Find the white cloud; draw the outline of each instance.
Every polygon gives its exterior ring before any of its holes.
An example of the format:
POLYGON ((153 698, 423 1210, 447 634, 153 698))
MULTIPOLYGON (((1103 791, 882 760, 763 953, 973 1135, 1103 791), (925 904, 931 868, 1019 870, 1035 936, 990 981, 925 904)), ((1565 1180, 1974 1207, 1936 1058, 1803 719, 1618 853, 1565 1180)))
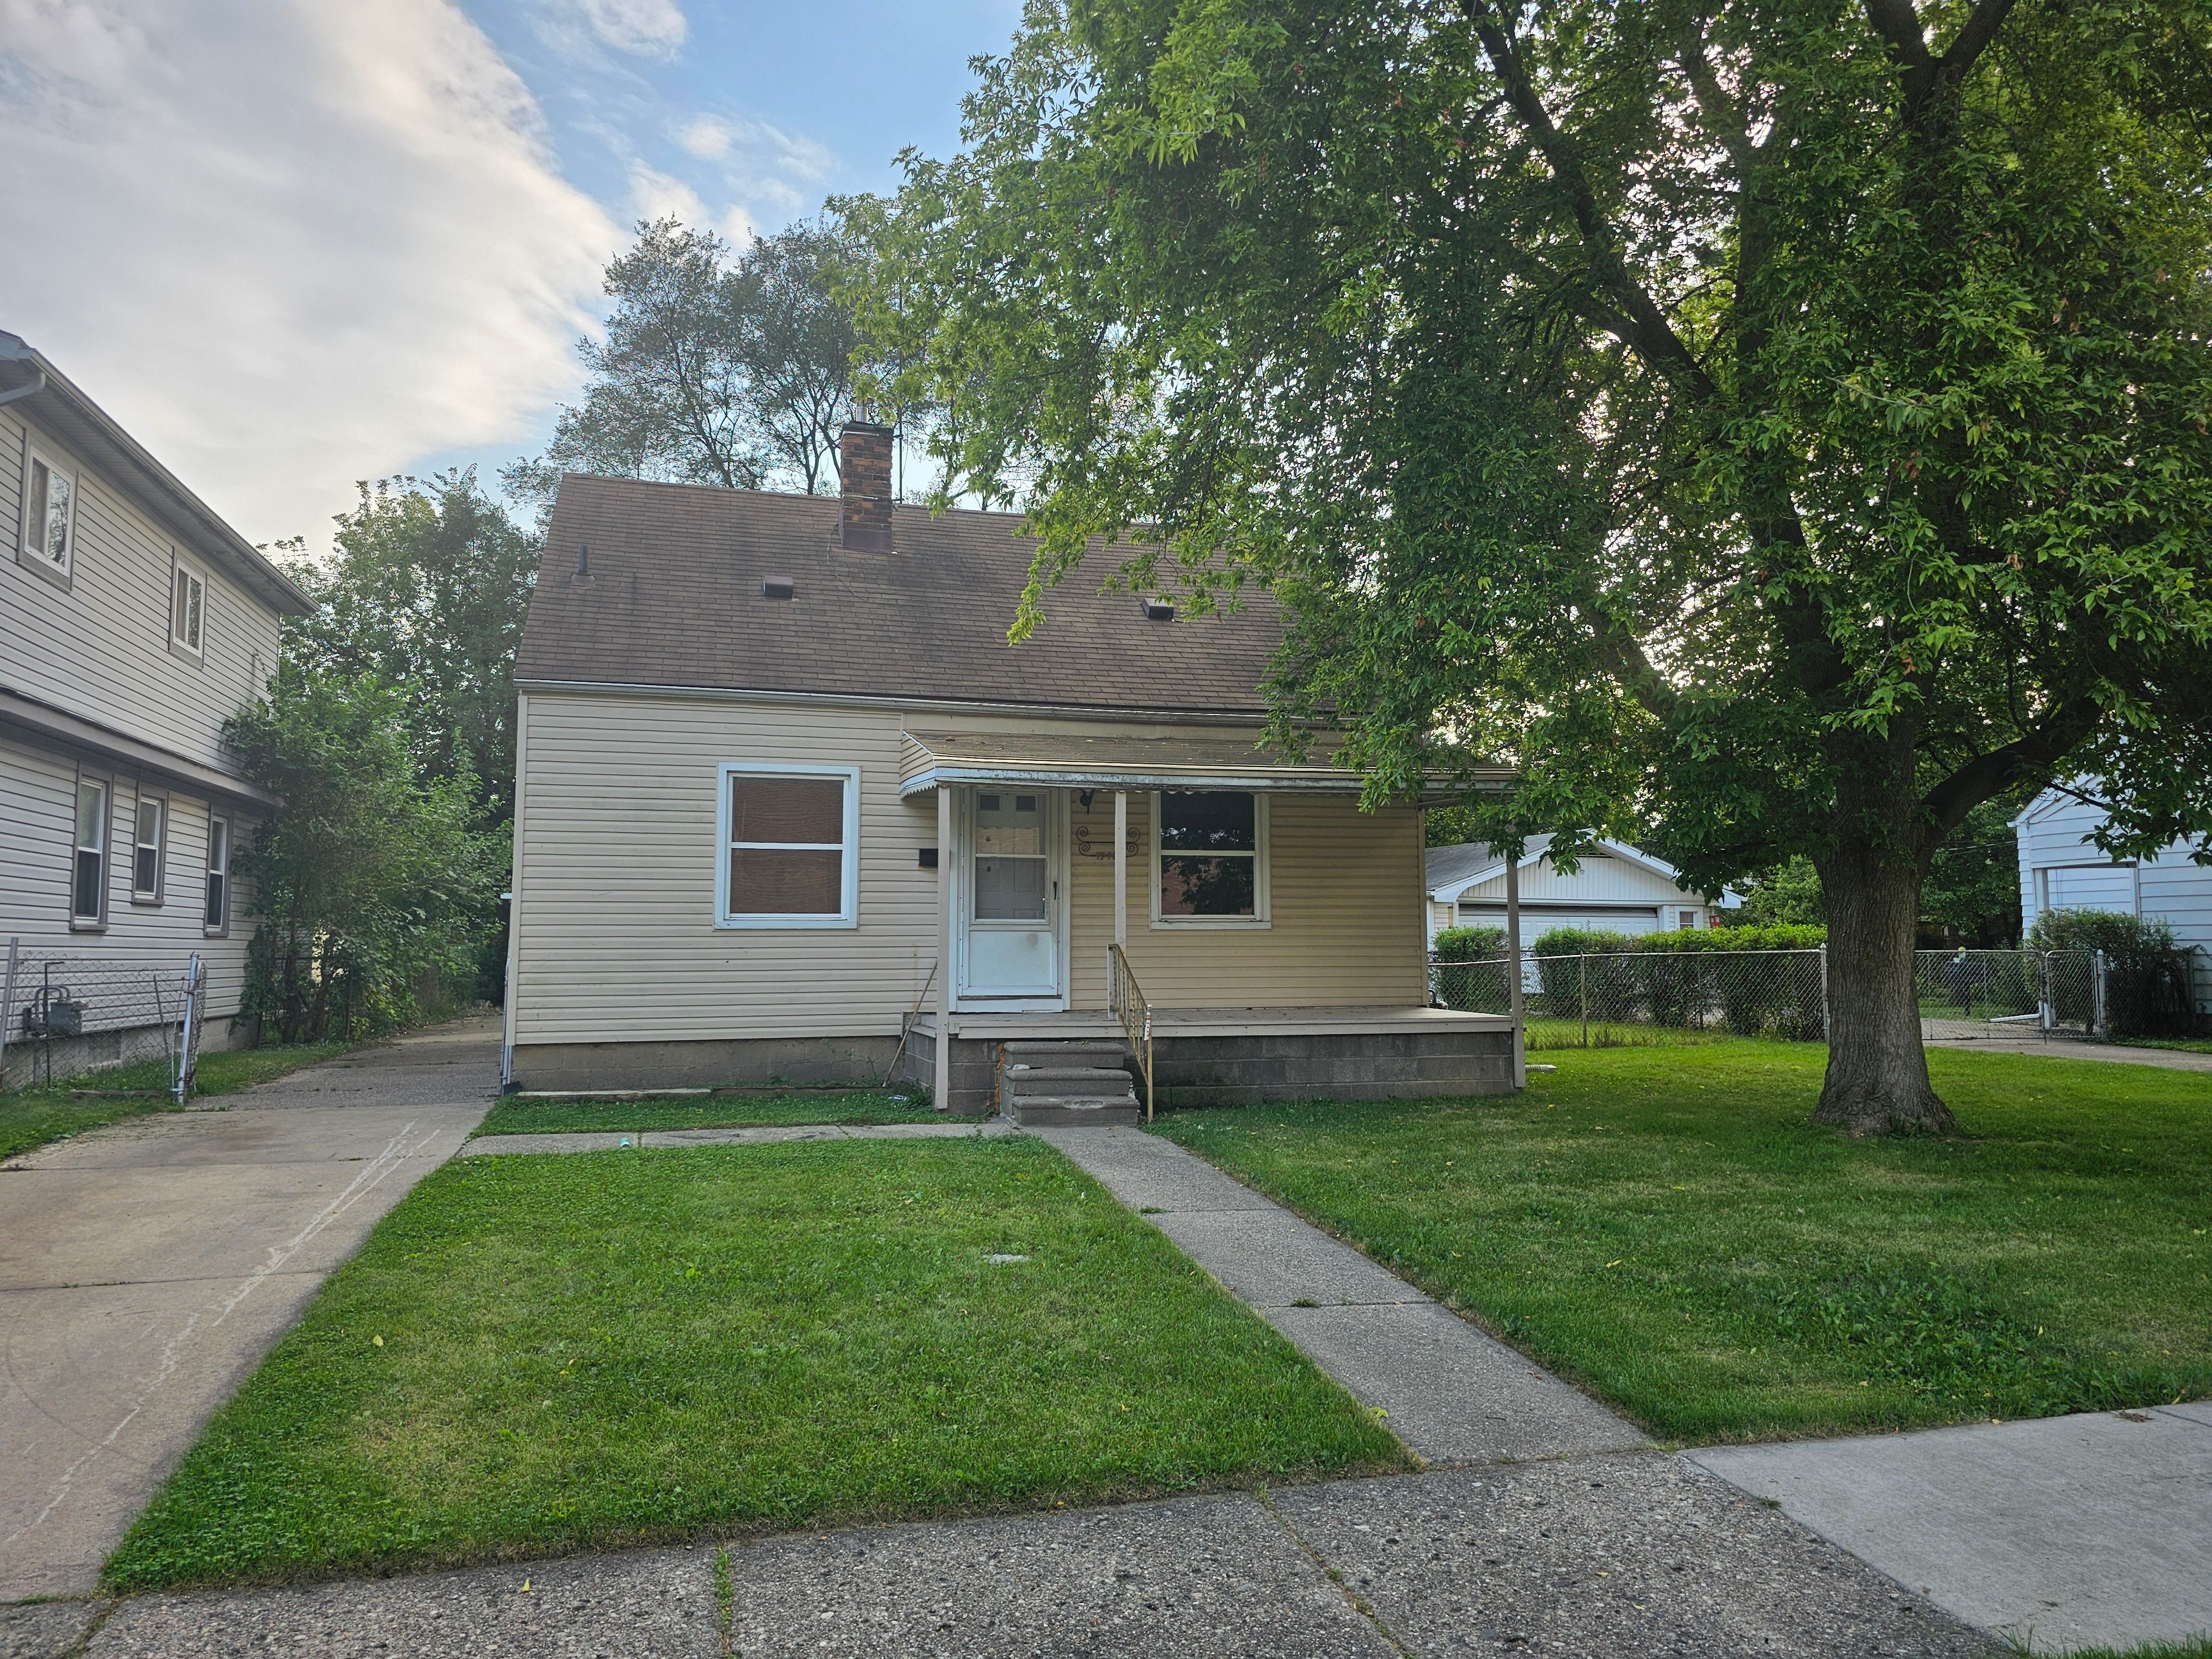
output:
POLYGON ((688 184, 641 161, 633 161, 630 170, 631 200, 634 215, 638 220, 653 221, 672 216, 690 228, 706 227, 710 216, 702 198, 688 184))
POLYGON ((580 378, 570 345, 594 323, 599 271, 621 235, 605 212, 559 176, 531 94, 451 0, 380 0, 374 6, 276 0, 246 9, 216 0, 0 0, 0 325, 28 337, 252 540, 307 532, 319 544, 357 477, 394 471, 443 452, 519 443, 580 378))
POLYGON ((674 58, 688 37, 688 21, 675 0, 537 0, 536 27, 540 36, 556 46, 573 52, 587 52, 594 44, 633 55, 664 58, 674 58))
POLYGON ((741 246, 748 243, 762 222, 785 222, 819 209, 823 185, 836 167, 836 156, 825 145, 756 119, 701 114, 675 127, 672 136, 678 149, 698 161, 712 164, 719 196, 730 202, 717 225, 722 234, 741 246))

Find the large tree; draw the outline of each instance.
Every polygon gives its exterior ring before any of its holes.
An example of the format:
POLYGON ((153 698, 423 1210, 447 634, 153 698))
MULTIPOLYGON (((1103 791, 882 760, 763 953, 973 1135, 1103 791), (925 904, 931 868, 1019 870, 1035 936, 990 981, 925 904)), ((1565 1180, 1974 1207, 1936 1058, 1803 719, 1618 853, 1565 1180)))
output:
POLYGON ((713 233, 693 230, 671 217, 639 225, 636 242, 607 266, 604 290, 613 302, 600 337, 580 341, 577 350, 589 376, 581 400, 560 410, 553 439, 544 455, 516 463, 501 474, 510 490, 549 507, 562 471, 750 489, 794 486, 810 495, 836 480, 838 429, 854 411, 855 364, 864 359, 848 289, 860 285, 871 249, 832 211, 737 249, 713 233))
POLYGON ((402 699, 404 732, 428 776, 439 781, 467 774, 477 793, 474 817, 487 828, 511 817, 515 759, 514 666, 538 567, 540 545, 479 489, 472 469, 450 471, 427 479, 402 477, 361 483, 357 507, 338 518, 331 556, 313 560, 296 544, 282 549, 288 574, 318 603, 314 612, 287 622, 283 659, 311 676, 347 681, 372 677, 402 699))
POLYGON ((907 348, 948 419, 947 477, 980 495, 1018 479, 1042 545, 1031 611, 1095 533, 1164 545, 1187 585, 1264 576, 1290 600, 1295 626, 1274 686, 1284 738, 1335 726, 1379 799, 1470 757, 1520 767, 1518 799, 1477 815, 1489 838, 1644 823, 1706 886, 1805 854, 1819 868, 1831 930, 1832 1047, 1818 1116, 1858 1132, 1949 1125, 1928 1078, 1912 992, 1914 925, 1931 855, 1978 803, 2077 770, 2113 781, 2116 845, 2151 845, 2212 823, 2212 21, 2200 0, 1672 0, 1615 4, 1427 0, 1033 0, 1011 54, 984 65, 956 159, 915 159, 884 239, 905 283, 907 348))

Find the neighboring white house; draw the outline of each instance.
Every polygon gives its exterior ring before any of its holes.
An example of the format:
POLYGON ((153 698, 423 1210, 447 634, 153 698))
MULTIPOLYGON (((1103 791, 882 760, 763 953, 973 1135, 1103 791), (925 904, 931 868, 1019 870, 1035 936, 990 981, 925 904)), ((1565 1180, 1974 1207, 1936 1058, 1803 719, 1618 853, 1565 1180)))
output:
MULTIPOLYGON (((1574 874, 1563 873, 1549 862, 1550 835, 1529 837, 1519 864, 1522 944, 1524 947, 1555 927, 1577 927, 1633 934, 1723 925, 1723 914, 1741 905, 1740 896, 1729 890, 1715 904, 1680 885, 1679 872, 1671 864, 1630 844, 1603 838, 1579 858, 1574 874)), ((1451 927, 1504 927, 1506 915, 1504 857, 1481 842, 1429 848, 1425 860, 1428 935, 1432 947, 1437 933, 1451 927)))
POLYGON ((231 882, 230 854, 272 802, 243 779, 220 742, 223 720, 258 693, 277 661, 280 615, 311 609, 306 596, 42 356, 15 336, 0 331, 0 518, 9 545, 0 556, 0 972, 14 944, 18 971, 8 1023, 10 1074, 39 998, 75 1004, 67 1018, 40 1028, 79 1033, 45 1046, 59 1072, 162 1052, 151 975, 179 975, 193 951, 210 965, 208 1046, 229 1042, 244 979, 249 896, 231 882))
MULTIPOLYGON (((2200 1012, 2212 1013, 2212 868, 2192 862, 2188 844, 2178 841, 2155 856, 2142 860, 2109 858, 2088 838, 2107 820, 2104 809, 2060 790, 2045 790, 2014 821, 2020 864, 2023 935, 2047 911, 2067 909, 2108 910, 2166 921, 2179 945, 2196 947, 2196 993, 2200 1012)), ((2094 794, 2098 785, 2088 780, 2083 792, 2094 794)))

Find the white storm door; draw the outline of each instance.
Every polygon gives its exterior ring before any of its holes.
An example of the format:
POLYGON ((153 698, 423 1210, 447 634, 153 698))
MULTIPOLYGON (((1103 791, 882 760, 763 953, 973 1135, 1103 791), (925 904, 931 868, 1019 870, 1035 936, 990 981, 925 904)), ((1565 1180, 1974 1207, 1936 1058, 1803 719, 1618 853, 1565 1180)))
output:
POLYGON ((960 822, 963 845, 958 872, 958 1000, 963 1003, 1061 1006, 1064 998, 1066 887, 1065 816, 1057 791, 977 786, 966 791, 960 822))

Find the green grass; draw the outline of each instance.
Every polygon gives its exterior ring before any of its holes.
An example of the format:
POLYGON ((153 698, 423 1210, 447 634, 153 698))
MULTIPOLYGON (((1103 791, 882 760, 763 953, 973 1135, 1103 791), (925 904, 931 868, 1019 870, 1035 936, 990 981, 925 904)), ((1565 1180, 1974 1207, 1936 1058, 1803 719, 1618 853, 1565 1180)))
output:
POLYGON ((2054 1650, 2027 1645, 2014 1650, 2023 1656, 2041 1656, 2063 1653, 2066 1659, 2212 1659, 2212 1636, 2201 1636, 2174 1642, 2160 1641, 2126 1649, 2108 1648, 2054 1650))
POLYGON ((1958 1138, 1856 1141, 1809 1123, 1826 1051, 1809 1046, 1741 1041, 1687 1048, 1566 1054, 1520 1098, 1282 1105, 1170 1115, 1161 1131, 1330 1229, 1608 1399, 1660 1436, 1694 1442, 1818 1434, 2135 1405, 2212 1395, 2212 1077, 2039 1056, 1934 1052, 1930 1069, 1966 1133, 1958 1138))
POLYGON ((1289 1345, 1060 1156, 1036 1140, 815 1143, 459 1160, 434 1173, 387 1217, 210 1427, 106 1565, 116 1590, 501 1558, 804 1525, 1120 1498, 1225 1483, 1407 1465, 1399 1443, 1289 1345))
MULTIPOLYGON (((0 1092, 0 1158, 13 1157, 51 1142, 131 1117, 175 1109, 167 1093, 169 1084, 168 1062, 157 1060, 58 1079, 54 1084, 0 1092)), ((195 1097, 232 1093, 347 1051, 350 1043, 331 1042, 203 1053, 196 1068, 195 1097)))
POLYGON ((943 1120, 926 1106, 882 1091, 863 1091, 756 1096, 738 1094, 610 1100, 533 1100, 507 1097, 495 1103, 476 1133, 479 1134, 600 1131, 637 1132, 716 1127, 837 1123, 875 1124, 943 1120))
POLYGON ((2212 1054, 2212 1039, 2198 1038, 2172 1038, 2131 1037, 2119 1040, 2121 1046, 2157 1048, 2200 1054, 2212 1054))

